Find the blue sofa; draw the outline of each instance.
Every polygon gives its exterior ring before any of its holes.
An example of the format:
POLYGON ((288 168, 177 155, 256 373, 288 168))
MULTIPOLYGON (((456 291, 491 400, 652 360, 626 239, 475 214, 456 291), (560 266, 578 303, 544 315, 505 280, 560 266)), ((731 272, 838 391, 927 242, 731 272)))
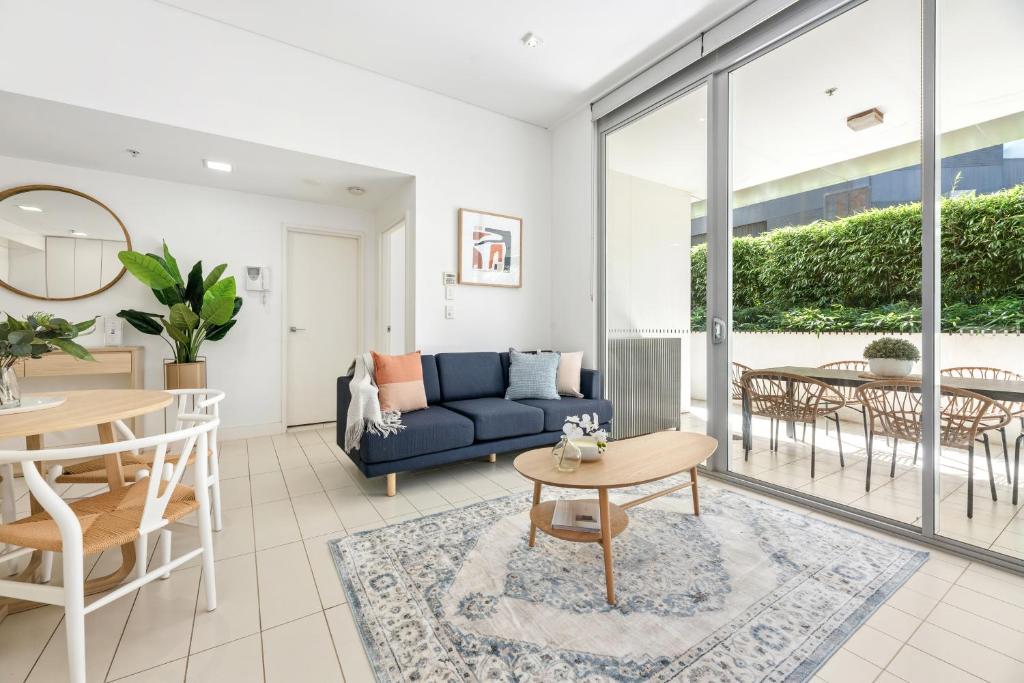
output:
MULTIPOLYGON (((388 494, 394 495, 394 474, 499 453, 558 443, 566 416, 596 413, 604 426, 609 429, 613 414, 612 402, 602 399, 601 375, 598 371, 583 369, 581 375, 581 398, 565 397, 559 400, 507 400, 503 397, 508 386, 509 358, 507 353, 481 352, 477 353, 445 353, 421 356, 428 408, 403 414, 402 419, 405 429, 387 437, 365 433, 357 450, 346 453, 367 477, 388 475, 388 494)), ((339 377, 337 384, 337 441, 343 449, 346 418, 351 397, 349 376, 339 377)))

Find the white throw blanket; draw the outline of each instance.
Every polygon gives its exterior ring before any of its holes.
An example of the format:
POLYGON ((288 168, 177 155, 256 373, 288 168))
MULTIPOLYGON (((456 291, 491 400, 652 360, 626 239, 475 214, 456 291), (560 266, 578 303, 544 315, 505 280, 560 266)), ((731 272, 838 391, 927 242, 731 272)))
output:
POLYGON ((346 452, 358 449, 364 431, 386 437, 405 428, 401 421, 401 414, 398 410, 382 411, 379 403, 378 390, 374 380, 372 354, 366 353, 355 358, 353 378, 350 383, 351 399, 347 414, 345 434, 345 448, 346 452))

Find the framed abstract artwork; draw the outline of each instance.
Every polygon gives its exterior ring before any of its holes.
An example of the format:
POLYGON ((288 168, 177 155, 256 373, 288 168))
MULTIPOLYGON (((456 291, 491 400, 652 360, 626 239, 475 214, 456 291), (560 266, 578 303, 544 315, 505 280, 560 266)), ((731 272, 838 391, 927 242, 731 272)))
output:
POLYGON ((459 236, 458 280, 461 284, 518 288, 522 286, 523 240, 522 218, 468 209, 458 209, 459 236))

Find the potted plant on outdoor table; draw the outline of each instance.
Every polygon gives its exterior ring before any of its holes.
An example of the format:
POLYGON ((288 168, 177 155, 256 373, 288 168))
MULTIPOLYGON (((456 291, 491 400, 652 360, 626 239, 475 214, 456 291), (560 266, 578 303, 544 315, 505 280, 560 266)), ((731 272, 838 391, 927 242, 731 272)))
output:
POLYGON ((173 359, 165 363, 165 389, 206 388, 206 361, 198 355, 203 342, 221 340, 235 324, 237 315, 242 305, 242 299, 236 296, 235 277, 222 277, 228 264, 220 264, 204 277, 202 261, 195 263, 184 278, 165 241, 162 255, 129 251, 119 252, 118 258, 133 276, 152 290, 157 301, 168 308, 167 314, 124 309, 117 314, 140 332, 162 338, 171 348, 173 359))
POLYGON ((48 313, 33 313, 24 320, 17 319, 7 314, 5 322, 0 322, 0 410, 21 407, 21 399, 15 366, 21 360, 27 358, 39 359, 45 354, 58 349, 77 359, 93 361, 93 357, 86 349, 72 340, 79 335, 88 332, 94 327, 95 318, 75 324, 48 313))
POLYGON ((917 347, 909 341, 892 337, 883 337, 872 342, 864 349, 864 356, 867 360, 872 374, 882 377, 905 377, 911 373, 915 364, 920 358, 920 353, 917 347))

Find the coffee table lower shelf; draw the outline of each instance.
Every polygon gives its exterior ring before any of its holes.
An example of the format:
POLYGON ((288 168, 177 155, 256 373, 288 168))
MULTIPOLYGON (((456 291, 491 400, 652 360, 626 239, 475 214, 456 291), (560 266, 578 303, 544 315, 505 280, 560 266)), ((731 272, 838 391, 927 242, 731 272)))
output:
MULTIPOLYGON (((553 527, 552 522, 556 501, 552 500, 540 503, 532 508, 530 513, 531 521, 538 529, 551 536, 559 539, 574 542, 590 542, 601 543, 602 539, 600 529, 592 532, 568 530, 553 527)), ((624 509, 613 503, 609 503, 611 523, 611 536, 615 537, 624 531, 628 524, 628 518, 624 509)), ((587 502, 593 502, 599 509, 599 503, 597 499, 588 499, 587 502)))

